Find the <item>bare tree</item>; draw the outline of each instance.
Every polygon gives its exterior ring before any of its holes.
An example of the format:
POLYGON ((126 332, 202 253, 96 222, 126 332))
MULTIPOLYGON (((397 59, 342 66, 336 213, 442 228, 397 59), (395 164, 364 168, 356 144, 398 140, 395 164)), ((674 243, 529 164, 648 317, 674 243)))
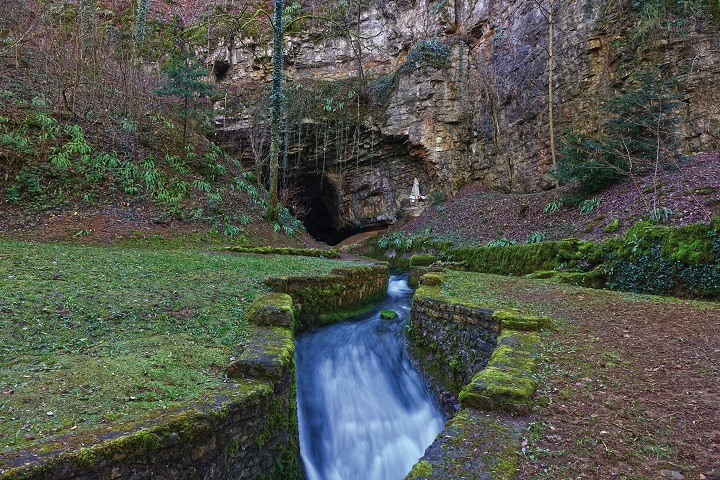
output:
MULTIPOLYGON (((554 52, 554 28, 560 2, 557 0, 547 0, 547 6, 544 5, 541 0, 535 0, 536 5, 538 6, 548 25, 548 45, 547 49, 548 53, 548 125, 550 140, 550 146, 553 170, 557 173, 558 167, 556 153, 554 133, 555 128, 554 121, 554 52)), ((556 189, 559 185, 559 181, 556 177, 555 182, 556 189)))

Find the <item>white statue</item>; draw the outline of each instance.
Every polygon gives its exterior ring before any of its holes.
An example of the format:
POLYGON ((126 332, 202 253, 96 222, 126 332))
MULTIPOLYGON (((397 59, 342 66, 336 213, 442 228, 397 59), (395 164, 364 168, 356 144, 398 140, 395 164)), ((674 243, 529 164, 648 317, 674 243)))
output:
POLYGON ((420 196, 420 192, 418 179, 414 177, 413 185, 412 187, 410 196, 413 201, 417 200, 420 196))

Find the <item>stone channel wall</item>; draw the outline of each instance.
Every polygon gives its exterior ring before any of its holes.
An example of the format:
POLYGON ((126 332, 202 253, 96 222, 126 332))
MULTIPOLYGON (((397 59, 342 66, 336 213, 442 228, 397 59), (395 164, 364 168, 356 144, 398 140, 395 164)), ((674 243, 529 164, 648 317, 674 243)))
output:
POLYGON ((405 479, 481 478, 507 480, 516 478, 520 438, 527 428, 538 382, 535 376, 539 352, 539 329, 551 328, 552 320, 509 309, 497 309, 445 296, 442 290, 446 274, 439 272, 431 272, 422 276, 413 300, 410 322, 410 338, 416 357, 425 371, 459 398, 459 409, 405 479))
MULTIPOLYGON (((292 296, 282 293, 269 294, 258 299, 247 314, 250 335, 244 349, 225 369, 230 381, 212 397, 173 411, 151 411, 142 422, 114 426, 112 431, 70 435, 43 445, 36 451, 20 451, 13 457, 5 456, 0 464, 0 480, 88 480, 107 479, 136 480, 150 478, 161 480, 270 479, 287 480, 304 478, 299 453, 295 381, 294 332, 303 324, 294 313, 299 310, 307 318, 318 320, 320 312, 332 313, 339 309, 347 311, 359 308, 380 298, 386 292, 389 272, 387 265, 337 268, 331 274, 317 277, 289 277, 269 279, 267 283, 279 290, 287 290, 292 296)), ((328 323, 330 317, 322 317, 328 323)))
POLYGON ((314 276, 269 277, 264 283, 274 291, 290 295, 299 313, 294 328, 296 333, 318 326, 336 322, 355 315, 366 306, 382 298, 386 294, 389 276, 389 268, 385 265, 368 265, 333 269, 328 275, 314 276))
POLYGON ((434 366, 456 385, 465 385, 471 380, 474 374, 485 367, 496 346, 501 324, 493 315, 493 310, 456 303, 443 297, 437 287, 421 285, 416 292, 411 309, 411 320, 410 335, 414 345, 432 354, 434 366))

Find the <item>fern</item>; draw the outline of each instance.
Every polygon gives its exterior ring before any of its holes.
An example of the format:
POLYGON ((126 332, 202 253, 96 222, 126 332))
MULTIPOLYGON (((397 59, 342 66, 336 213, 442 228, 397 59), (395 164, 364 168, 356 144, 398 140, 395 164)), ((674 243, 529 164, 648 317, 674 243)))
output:
POLYGON ((193 181, 192 186, 198 190, 199 190, 206 193, 210 193, 211 189, 211 187, 210 183, 204 180, 198 179, 197 179, 193 181))
POLYGON ((545 238, 545 234, 543 232, 539 231, 535 231, 529 235, 525 242, 527 244, 531 244, 538 243, 542 242, 545 238))
POLYGON ((240 228, 236 226, 229 224, 225 223, 223 227, 223 234, 230 237, 234 237, 237 236, 240 232, 240 228))
POLYGON ((516 245, 517 243, 516 241, 507 239, 508 238, 502 237, 491 241, 486 244, 487 247, 495 248, 496 247, 502 247, 516 245))
POLYGON ((547 214, 553 213, 557 211, 564 205, 562 201, 555 201, 549 203, 544 207, 543 211, 546 215, 547 214))
POLYGON ((63 150, 55 148, 53 153, 49 157, 50 163, 56 168, 60 170, 66 170, 71 168, 72 164, 70 159, 68 153, 63 150))
POLYGON ((583 214, 588 214, 595 210, 600 204, 600 200, 597 198, 592 198, 584 201, 580 203, 579 207, 579 211, 583 214))

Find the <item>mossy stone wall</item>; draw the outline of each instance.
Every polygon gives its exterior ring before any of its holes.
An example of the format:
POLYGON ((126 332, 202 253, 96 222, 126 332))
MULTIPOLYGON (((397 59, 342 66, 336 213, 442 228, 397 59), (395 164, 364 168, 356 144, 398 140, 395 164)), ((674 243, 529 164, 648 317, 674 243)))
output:
POLYGON ((467 269, 478 272, 506 275, 532 275, 536 278, 552 278, 561 282, 595 288, 608 288, 622 291, 687 297, 720 298, 720 216, 710 222, 677 227, 659 225, 649 222, 639 222, 632 226, 622 238, 615 238, 601 244, 573 239, 500 247, 463 247, 447 251, 444 256, 453 261, 463 263, 467 269))
POLYGON ((294 328, 296 333, 318 326, 348 318, 357 313, 359 309, 381 299, 386 295, 390 269, 385 265, 368 265, 333 269, 328 275, 314 276, 269 277, 264 283, 274 291, 288 294, 293 300, 298 312, 294 328))
MULTIPOLYGON (((409 335, 413 346, 431 354, 433 358, 433 367, 441 372, 457 389, 471 380, 474 374, 485 367, 496 346, 497 338, 501 328, 501 322, 493 317, 493 310, 458 302, 445 297, 437 286, 422 285, 416 290, 411 309, 409 335)), ((426 280, 429 274, 422 278, 421 284, 426 280)))
POLYGON ((410 338, 416 352, 424 355, 419 361, 430 375, 440 375, 445 387, 453 388, 459 399, 461 408, 447 424, 445 429, 436 439, 406 479, 482 478, 510 480, 516 478, 520 438, 526 429, 538 380, 534 376, 539 353, 539 329, 551 327, 552 321, 545 317, 531 315, 512 309, 499 310, 442 294, 444 274, 434 271, 423 276, 413 299, 410 322, 410 338))
POLYGON ((463 247, 451 250, 447 254, 450 260, 457 262, 463 262, 469 270, 478 272, 505 275, 509 274, 519 276, 542 270, 552 270, 560 266, 568 266, 573 267, 579 260, 592 261, 594 252, 597 247, 594 243, 573 239, 558 241, 515 245, 500 247, 463 247))

